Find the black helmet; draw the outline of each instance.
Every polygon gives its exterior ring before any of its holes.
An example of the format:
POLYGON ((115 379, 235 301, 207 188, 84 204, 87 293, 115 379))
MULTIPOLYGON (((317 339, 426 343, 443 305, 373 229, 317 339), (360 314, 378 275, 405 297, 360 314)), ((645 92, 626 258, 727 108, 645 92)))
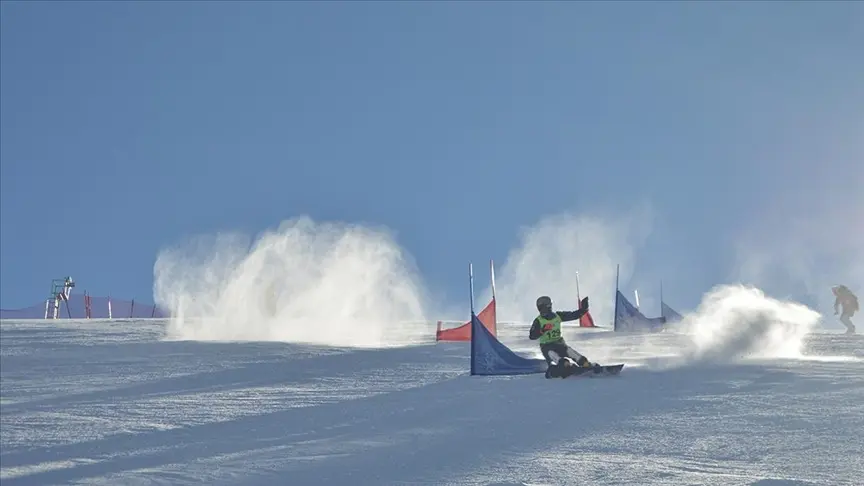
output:
POLYGON ((536 306, 538 310, 542 313, 546 312, 550 312, 552 308, 552 299, 548 296, 540 296, 536 301, 536 306))

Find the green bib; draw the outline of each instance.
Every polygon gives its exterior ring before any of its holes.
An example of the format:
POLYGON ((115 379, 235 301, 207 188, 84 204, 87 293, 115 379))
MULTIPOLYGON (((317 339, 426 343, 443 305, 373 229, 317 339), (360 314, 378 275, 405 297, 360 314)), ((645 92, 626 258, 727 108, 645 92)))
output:
POLYGON ((546 319, 541 316, 536 317, 544 333, 538 338, 539 344, 546 344, 562 340, 561 327, 562 319, 556 314, 553 319, 546 319))

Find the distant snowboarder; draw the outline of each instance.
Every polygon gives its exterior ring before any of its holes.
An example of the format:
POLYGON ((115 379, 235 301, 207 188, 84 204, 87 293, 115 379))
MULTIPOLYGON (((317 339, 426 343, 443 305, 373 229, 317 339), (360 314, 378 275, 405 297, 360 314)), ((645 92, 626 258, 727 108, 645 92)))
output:
POLYGON ((584 367, 594 366, 587 358, 566 344, 561 332, 561 322, 578 321, 588 310, 588 297, 582 298, 578 311, 553 311, 551 298, 547 296, 540 296, 536 302, 536 306, 540 315, 534 319, 529 332, 529 339, 539 341, 541 351, 547 363, 550 367, 558 365, 560 360, 565 357, 570 358, 578 365, 584 367))
POLYGON ((838 315, 838 308, 842 307, 842 312, 839 319, 846 327, 848 335, 856 332, 856 329, 850 318, 859 310, 859 304, 857 296, 850 291, 845 285, 837 285, 832 287, 832 291, 835 296, 834 311, 834 315, 838 315))

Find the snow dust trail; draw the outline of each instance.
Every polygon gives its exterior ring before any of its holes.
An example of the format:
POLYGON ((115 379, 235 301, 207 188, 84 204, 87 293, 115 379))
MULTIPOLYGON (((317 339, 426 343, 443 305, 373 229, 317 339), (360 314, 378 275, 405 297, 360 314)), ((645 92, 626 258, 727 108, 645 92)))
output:
POLYGON ((805 339, 819 322, 820 314, 799 303, 780 300, 767 296, 760 289, 738 285, 725 285, 716 287, 707 293, 694 313, 686 315, 678 328, 690 338, 681 357, 685 362, 703 361, 726 362, 752 358, 802 358, 805 345, 805 339))
POLYGON ((386 231, 356 225, 314 222, 306 217, 285 222, 276 230, 264 233, 250 246, 247 238, 239 235, 221 235, 211 238, 200 238, 184 246, 160 252, 154 267, 154 293, 157 304, 170 310, 173 316, 167 330, 171 339, 239 341, 283 341, 359 347, 375 347, 411 344, 434 335, 434 329, 426 327, 423 307, 424 291, 409 258, 386 231))
MULTIPOLYGON (((620 278, 626 282, 636 257, 636 252, 650 233, 652 221, 650 211, 638 209, 630 213, 606 217, 602 215, 576 215, 564 213, 546 217, 521 232, 519 244, 508 255, 496 276, 496 292, 499 320, 530 324, 536 314, 535 299, 544 294, 552 297, 555 308, 561 310, 577 308, 577 272, 579 280, 579 296, 589 296, 592 316, 597 324, 605 326, 612 322, 614 303, 612 297, 616 276, 616 266, 620 264, 623 271, 620 278)), ((491 295, 491 288, 480 294, 480 302, 487 302, 491 295)))

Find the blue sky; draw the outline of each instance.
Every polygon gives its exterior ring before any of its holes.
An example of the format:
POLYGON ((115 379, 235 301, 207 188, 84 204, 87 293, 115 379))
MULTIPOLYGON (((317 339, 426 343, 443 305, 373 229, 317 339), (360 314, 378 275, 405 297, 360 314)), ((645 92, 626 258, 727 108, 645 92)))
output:
MULTIPOLYGON (((519 229, 558 212, 618 214, 649 206, 654 216, 651 235, 639 252, 633 278, 649 283, 664 277, 666 296, 674 306, 693 308, 710 285, 728 280, 741 264, 740 241, 758 242, 763 251, 783 235, 784 219, 806 216, 810 221, 838 223, 837 238, 860 237, 861 216, 864 155, 864 4, 856 2, 493 3, 369 2, 3 2, 0 6, 0 122, 2 129, 0 180, 0 303, 7 309, 42 300, 50 279, 72 274, 91 293, 152 301, 153 264, 160 249, 192 234, 231 230, 257 232, 295 216, 386 225, 415 259, 426 285, 448 296, 463 296, 465 261, 502 260, 518 242, 519 229)), ((848 269, 857 249, 840 255, 826 242, 815 267, 848 269)), ((777 289, 809 303, 807 288, 780 285, 777 289)))

